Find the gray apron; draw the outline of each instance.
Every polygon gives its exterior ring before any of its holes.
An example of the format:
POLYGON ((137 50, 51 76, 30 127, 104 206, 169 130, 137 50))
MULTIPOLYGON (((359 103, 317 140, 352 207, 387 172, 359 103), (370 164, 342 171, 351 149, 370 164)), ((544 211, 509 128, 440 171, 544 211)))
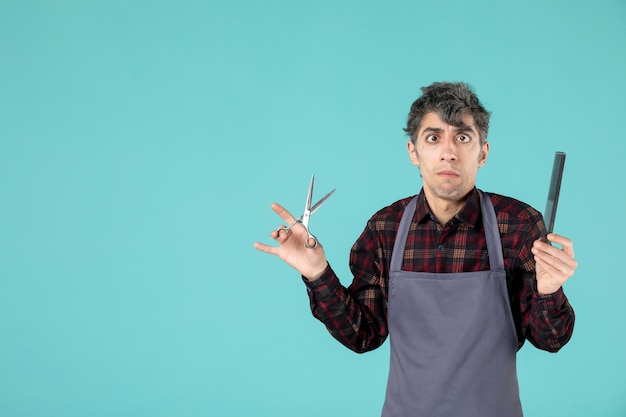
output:
POLYGON ((382 417, 522 417, 516 370, 517 338, 509 302, 501 243, 495 212, 491 200, 479 190, 482 215, 491 269, 487 271, 442 274, 402 271, 407 236, 414 215, 417 198, 413 199, 406 208, 399 226, 392 254, 389 279, 388 316, 391 355, 389 376, 382 417))

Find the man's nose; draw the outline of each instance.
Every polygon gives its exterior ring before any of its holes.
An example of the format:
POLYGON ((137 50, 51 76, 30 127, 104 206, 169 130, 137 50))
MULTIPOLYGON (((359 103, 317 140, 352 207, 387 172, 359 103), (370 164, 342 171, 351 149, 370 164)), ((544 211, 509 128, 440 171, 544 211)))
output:
POLYGON ((441 160, 457 160, 456 154, 457 148, 454 138, 446 138, 443 142, 441 150, 441 160))

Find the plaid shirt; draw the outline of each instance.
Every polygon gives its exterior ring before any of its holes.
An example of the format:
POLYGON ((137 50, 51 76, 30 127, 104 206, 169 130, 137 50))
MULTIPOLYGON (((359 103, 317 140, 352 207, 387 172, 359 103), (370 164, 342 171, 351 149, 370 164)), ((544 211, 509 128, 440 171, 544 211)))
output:
MULTIPOLYGON (((375 349, 385 341, 387 334, 388 292, 390 261, 397 231, 404 209, 412 197, 408 197, 382 209, 369 220, 363 232, 352 248, 350 256, 350 267, 355 279, 348 288, 343 287, 329 265, 321 278, 312 282, 305 280, 314 316, 324 323, 331 334, 345 346, 359 353, 375 349)), ((518 349, 528 340, 539 349, 556 352, 571 338, 574 322, 574 312, 561 288, 552 295, 539 295, 536 290, 535 265, 531 251, 532 243, 537 239, 546 235, 546 228, 540 213, 526 204, 512 198, 489 193, 496 212, 503 250, 511 310, 518 338, 518 349)), ((454 218, 442 226, 432 217, 422 189, 418 196, 417 207, 406 243, 403 270, 415 272, 428 272, 445 273, 482 271, 490 268, 478 194, 474 188, 464 206, 454 218)))

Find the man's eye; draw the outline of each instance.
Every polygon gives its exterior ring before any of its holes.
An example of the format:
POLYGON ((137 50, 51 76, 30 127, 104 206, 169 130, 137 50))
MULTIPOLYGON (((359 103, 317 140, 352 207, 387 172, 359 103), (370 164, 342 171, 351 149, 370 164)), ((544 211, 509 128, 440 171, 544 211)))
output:
POLYGON ((433 134, 434 135, 428 135, 426 138, 426 142, 436 142, 438 138, 437 136, 433 134))
POLYGON ((458 141, 464 143, 470 142, 471 138, 467 135, 459 135, 457 138, 458 141))

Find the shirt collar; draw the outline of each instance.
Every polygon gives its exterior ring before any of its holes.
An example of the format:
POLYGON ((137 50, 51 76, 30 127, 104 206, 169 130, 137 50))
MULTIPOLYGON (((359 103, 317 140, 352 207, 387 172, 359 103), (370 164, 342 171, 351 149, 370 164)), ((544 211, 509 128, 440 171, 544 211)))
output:
MULTIPOLYGON (((479 227, 478 222, 481 217, 480 202, 477 190, 475 186, 470 193, 463 207, 454 217, 455 220, 460 222, 470 227, 475 228, 479 227)), ((423 223, 431 219, 434 219, 426 200, 423 188, 418 195, 417 205, 414 220, 419 223, 423 223)))

